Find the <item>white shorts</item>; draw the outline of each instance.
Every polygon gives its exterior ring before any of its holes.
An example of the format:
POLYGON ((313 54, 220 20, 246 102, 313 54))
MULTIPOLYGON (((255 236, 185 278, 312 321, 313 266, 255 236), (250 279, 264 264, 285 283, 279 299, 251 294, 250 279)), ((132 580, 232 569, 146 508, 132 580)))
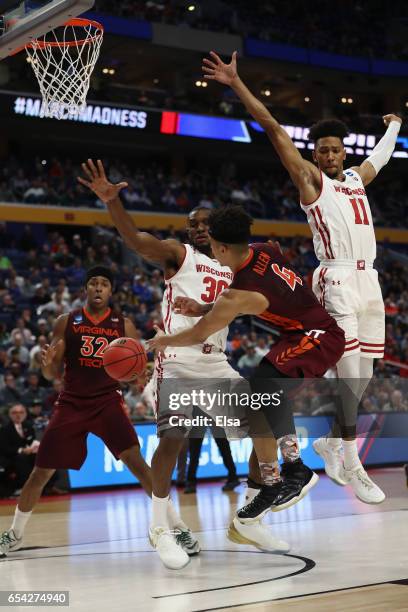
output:
POLYGON ((323 306, 345 332, 346 341, 345 356, 360 353, 361 357, 372 358, 382 358, 384 354, 385 334, 385 314, 383 298, 378 280, 378 272, 372 268, 361 270, 354 267, 343 267, 332 262, 323 262, 315 271, 313 277, 313 291, 323 306))
MULTIPOLYGON (((247 388, 248 383, 240 375, 228 362, 225 353, 219 351, 209 354, 204 354, 198 351, 189 353, 184 351, 182 353, 166 354, 166 358, 156 357, 153 379, 155 406, 158 433, 175 426, 174 417, 192 419, 194 407, 207 411, 210 417, 217 415, 217 407, 213 406, 211 413, 206 399, 197 395, 192 396, 197 401, 185 405, 180 404, 180 395, 202 390, 205 394, 229 393, 247 388), (171 422, 169 417, 173 417, 171 422)), ((238 418, 237 407, 232 407, 232 413, 228 406, 223 406, 222 415, 228 417, 233 415, 238 418)), ((243 437, 240 433, 235 436, 235 427, 230 427, 228 431, 228 437, 243 437)), ((191 426, 182 425, 188 434, 191 426)))

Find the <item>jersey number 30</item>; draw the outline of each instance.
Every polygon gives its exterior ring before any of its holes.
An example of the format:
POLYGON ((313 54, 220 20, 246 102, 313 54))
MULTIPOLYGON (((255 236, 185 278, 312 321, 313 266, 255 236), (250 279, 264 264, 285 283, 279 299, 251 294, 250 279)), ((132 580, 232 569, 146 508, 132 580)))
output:
POLYGON ((98 337, 83 335, 82 338, 83 344, 80 351, 84 357, 88 357, 93 356, 97 358, 102 358, 103 354, 109 343, 107 339, 103 337, 98 337))
POLYGON ((285 267, 280 268, 278 264, 274 263, 271 266, 274 273, 276 274, 286 282, 292 291, 294 291, 296 287, 296 284, 303 285, 303 282, 301 278, 295 274, 295 272, 285 267))
POLYGON ((229 286, 227 282, 223 280, 217 280, 214 278, 209 276, 202 279, 205 286, 205 293, 202 293, 201 300, 206 303, 213 303, 221 292, 229 286))

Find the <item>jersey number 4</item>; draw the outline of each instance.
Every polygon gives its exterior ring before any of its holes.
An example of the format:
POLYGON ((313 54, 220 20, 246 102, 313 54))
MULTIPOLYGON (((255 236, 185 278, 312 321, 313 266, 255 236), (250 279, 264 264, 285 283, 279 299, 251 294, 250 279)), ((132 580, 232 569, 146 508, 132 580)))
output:
POLYGON ((93 356, 97 358, 102 358, 103 354, 109 343, 107 339, 103 337, 98 337, 83 335, 82 338, 83 344, 80 350, 81 354, 85 357, 93 356))
POLYGON ((301 278, 295 274, 295 272, 285 267, 280 268, 278 264, 274 263, 273 262, 272 267, 273 272, 276 274, 286 282, 292 291, 294 291, 296 287, 296 284, 303 285, 303 282, 301 278))
POLYGON ((355 216, 355 224, 360 224, 369 225, 369 222, 365 207, 364 201, 360 198, 356 199, 351 197, 349 200, 353 208, 355 216))
POLYGON ((227 282, 223 280, 217 280, 214 278, 209 276, 202 279, 205 286, 205 293, 202 293, 201 300, 206 303, 213 303, 221 292, 229 286, 227 282))

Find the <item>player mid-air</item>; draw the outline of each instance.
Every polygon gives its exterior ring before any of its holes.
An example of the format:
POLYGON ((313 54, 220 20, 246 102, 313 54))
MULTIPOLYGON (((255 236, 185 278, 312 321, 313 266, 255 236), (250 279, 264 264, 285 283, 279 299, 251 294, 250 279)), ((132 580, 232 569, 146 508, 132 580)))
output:
POLYGON ((365 189, 392 156, 402 120, 392 113, 383 117, 384 123, 387 127, 386 133, 361 165, 344 170, 346 152, 343 141, 347 134, 347 127, 339 120, 321 120, 310 129, 309 139, 314 142, 313 163, 304 159, 285 130, 272 116, 264 105, 248 89, 238 75, 235 51, 229 64, 225 64, 216 53, 211 52, 211 59, 203 59, 205 79, 215 80, 231 87, 253 117, 265 131, 299 192, 301 205, 306 214, 312 232, 315 251, 320 263, 313 276, 313 291, 326 309, 336 320, 346 334, 346 349, 337 366, 342 404, 329 437, 316 440, 313 448, 323 458, 327 475, 339 485, 350 484, 359 499, 367 503, 381 503, 385 498, 384 493, 368 476, 359 459, 356 438, 358 404, 373 374, 373 360, 383 356, 385 337, 385 317, 383 300, 377 272, 372 266, 376 256, 376 242, 371 212, 365 189))
MULTIPOLYGON (((81 183, 90 188, 107 206, 115 225, 128 247, 148 261, 160 266, 164 272, 166 288, 162 305, 163 324, 168 333, 194 325, 194 319, 183 315, 175 302, 176 297, 192 297, 202 305, 212 305, 217 297, 232 281, 232 272, 228 267, 220 265, 212 255, 208 232, 209 210, 197 207, 187 218, 187 231, 189 243, 183 244, 174 239, 160 240, 148 233, 140 231, 122 205, 119 194, 127 183, 111 184, 107 178, 101 160, 95 165, 90 159, 82 167, 87 179, 79 179, 81 183)), ((226 326, 215 334, 208 336, 193 346, 174 351, 165 359, 160 355, 156 358, 154 378, 156 401, 157 430, 160 440, 152 460, 152 520, 149 534, 150 540, 165 566, 171 569, 182 569, 190 559, 174 535, 174 526, 170 525, 166 512, 173 471, 188 428, 171 426, 170 417, 174 414, 165 400, 164 385, 179 384, 188 385, 190 380, 202 389, 212 385, 214 376, 227 381, 239 380, 240 376, 228 363, 225 351, 228 330, 226 326)), ((249 543, 268 551, 288 552, 287 544, 278 539, 259 521, 251 525, 242 525, 240 537, 249 543)), ((262 484, 256 454, 252 453, 250 463, 250 483, 262 484)), ((188 550, 193 554, 199 552, 200 546, 191 533, 184 530, 183 535, 188 550)), ((276 444, 269 438, 271 460, 277 465, 276 444)), ((183 407, 187 415, 191 415, 193 406, 183 407)), ((255 485, 250 492, 251 496, 257 495, 258 490, 255 485)))
MULTIPOLYGON (((119 383, 108 376, 103 367, 102 354, 111 341, 124 336, 137 339, 137 332, 132 322, 121 315, 113 314, 109 306, 113 285, 113 275, 110 269, 103 266, 96 266, 87 271, 86 284, 86 303, 83 309, 62 315, 57 319, 50 345, 46 345, 42 351, 42 373, 46 379, 51 380, 61 376, 64 368, 64 388, 56 402, 53 415, 41 441, 36 459, 36 464, 19 497, 11 527, 0 536, 0 556, 21 548, 25 527, 45 486, 57 469, 80 469, 86 458, 87 452, 86 440, 89 432, 99 436, 117 459, 121 459, 141 483, 147 494, 152 495, 151 471, 141 455, 139 442, 134 429, 124 411, 122 394, 119 383)), ((176 511, 171 507, 168 512, 174 517, 176 511)))
POLYGON ((303 497, 319 479, 302 461, 290 404, 290 395, 303 383, 303 379, 323 376, 326 370, 334 366, 343 353, 345 344, 344 333, 333 318, 329 315, 277 247, 269 243, 249 244, 252 220, 242 207, 230 206, 211 212, 209 219, 209 231, 212 252, 221 265, 230 267, 234 274, 234 279, 229 288, 218 297, 213 307, 202 305, 203 318, 193 326, 180 331, 167 330, 167 335, 160 330, 150 344, 152 348, 167 353, 174 347, 194 345, 227 326, 240 314, 255 315, 281 331, 281 339, 272 346, 251 377, 250 385, 252 393, 279 394, 280 400, 277 406, 271 403, 259 411, 248 410, 248 419, 251 425, 250 431, 259 461, 268 450, 268 440, 263 429, 263 419, 268 422, 280 449, 283 459, 282 480, 273 475, 271 465, 269 486, 263 486, 254 499, 237 513, 238 520, 249 522, 260 519, 266 512, 282 510, 303 497))

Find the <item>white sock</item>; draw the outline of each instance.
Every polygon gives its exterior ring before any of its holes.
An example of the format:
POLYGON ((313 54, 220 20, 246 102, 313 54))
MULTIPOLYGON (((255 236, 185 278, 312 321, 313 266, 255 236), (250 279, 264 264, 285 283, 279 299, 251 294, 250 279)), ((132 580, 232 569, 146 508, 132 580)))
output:
POLYGON ((187 525, 183 521, 177 511, 171 499, 169 497, 167 505, 167 517, 169 525, 171 529, 179 528, 188 529, 187 525))
POLYGON ((246 503, 250 503, 254 498, 260 491, 260 488, 253 488, 248 486, 246 490, 245 501, 246 503))
POLYGON ((326 437, 327 444, 332 448, 336 450, 340 449, 341 447, 342 442, 341 438, 338 438, 326 437))
POLYGON ((360 459, 358 454, 357 443, 355 440, 349 441, 343 440, 344 461, 344 465, 347 470, 351 469, 356 467, 361 464, 360 459))
POLYGON ((32 511, 27 512, 23 512, 19 510, 18 506, 16 506, 13 522, 11 528, 14 532, 17 538, 22 538, 27 523, 30 517, 31 517, 32 511))
POLYGON ((168 506, 169 496, 162 498, 157 497, 152 493, 152 520, 151 527, 157 527, 159 526, 165 529, 170 529, 170 527, 167 516, 167 510, 168 506))

